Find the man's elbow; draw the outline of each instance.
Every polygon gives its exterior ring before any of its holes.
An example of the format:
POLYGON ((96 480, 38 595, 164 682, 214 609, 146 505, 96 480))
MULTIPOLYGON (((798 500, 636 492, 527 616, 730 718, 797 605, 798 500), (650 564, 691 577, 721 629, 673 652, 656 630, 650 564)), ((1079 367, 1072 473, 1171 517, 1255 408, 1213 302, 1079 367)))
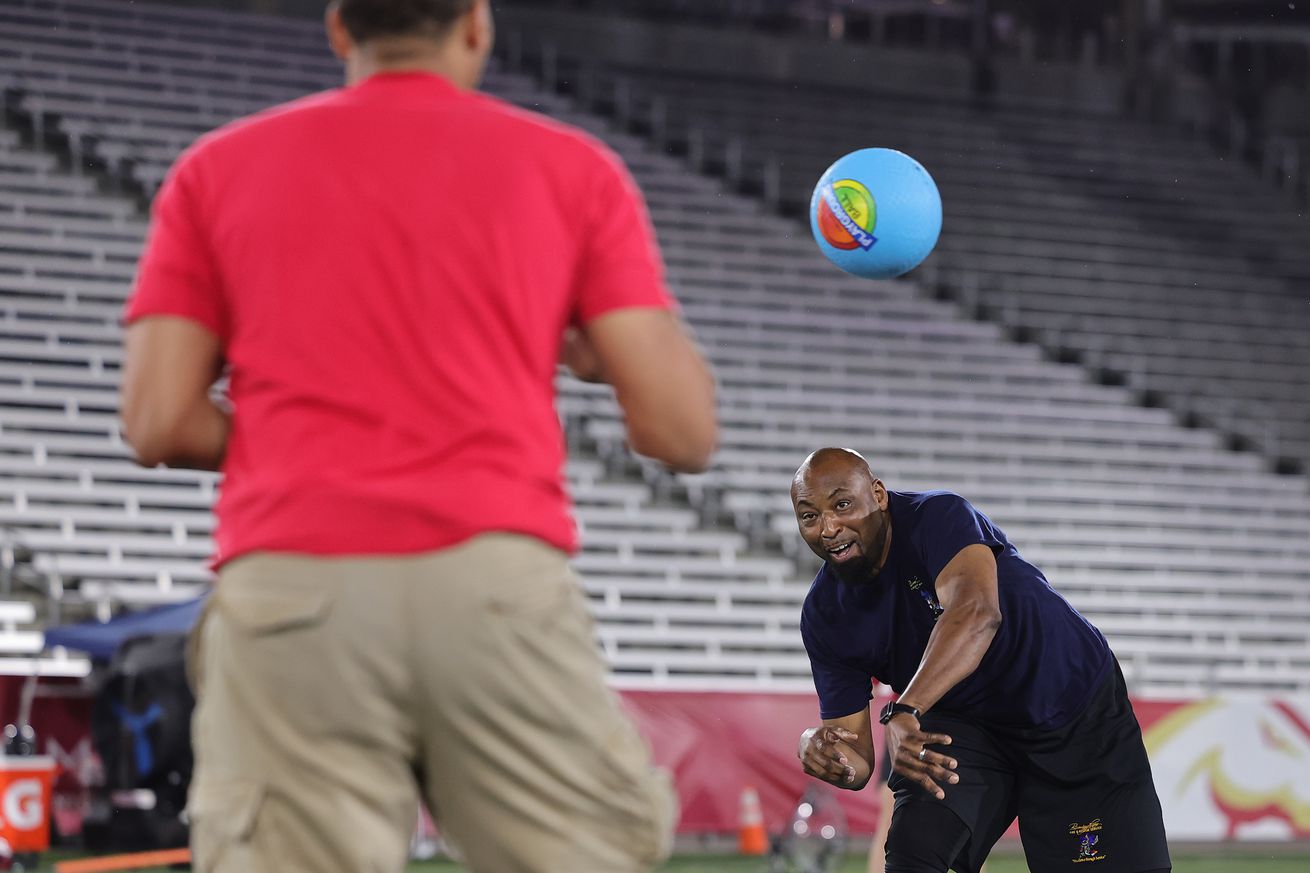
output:
POLYGON ((717 424, 712 414, 708 420, 688 436, 684 450, 675 469, 683 473, 702 473, 709 467, 718 442, 719 434, 717 424))
POLYGON ((661 462, 674 471, 684 473, 699 473, 708 468, 718 440, 718 428, 712 417, 709 421, 675 429, 655 427, 649 428, 630 427, 629 442, 633 451, 661 462))
POLYGON ((135 462, 141 466, 149 468, 168 463, 175 453, 175 448, 169 435, 163 432, 135 429, 125 425, 123 432, 124 440, 130 448, 135 462))
POLYGON ((123 439, 132 451, 134 461, 144 467, 153 467, 170 462, 177 450, 179 423, 159 414, 157 409, 153 410, 125 397, 120 414, 123 439))

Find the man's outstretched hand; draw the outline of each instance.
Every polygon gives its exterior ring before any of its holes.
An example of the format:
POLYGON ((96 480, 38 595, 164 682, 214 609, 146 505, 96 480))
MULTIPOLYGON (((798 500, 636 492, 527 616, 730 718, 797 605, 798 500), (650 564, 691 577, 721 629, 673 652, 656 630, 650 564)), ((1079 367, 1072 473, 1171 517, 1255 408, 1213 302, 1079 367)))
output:
POLYGON ((955 759, 926 747, 948 745, 953 741, 949 735, 923 732, 917 719, 911 713, 898 713, 887 722, 885 734, 887 751, 894 771, 913 781, 940 801, 946 797, 941 785, 958 783, 960 777, 953 771, 959 766, 955 759))
POLYGON ((866 784, 871 773, 871 766, 851 745, 858 739, 858 735, 843 728, 831 726, 822 726, 807 729, 802 733, 798 747, 798 755, 807 774, 839 787, 858 790, 866 784))

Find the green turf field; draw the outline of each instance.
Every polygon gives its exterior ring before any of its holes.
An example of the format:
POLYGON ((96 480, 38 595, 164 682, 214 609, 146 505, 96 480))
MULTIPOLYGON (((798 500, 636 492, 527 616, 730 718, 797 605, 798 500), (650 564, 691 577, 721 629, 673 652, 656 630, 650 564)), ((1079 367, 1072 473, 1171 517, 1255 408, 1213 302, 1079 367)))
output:
MULTIPOLYGON (((1225 858, 1213 856, 1174 858, 1175 873, 1307 873, 1310 869, 1310 856, 1268 858, 1243 855, 1225 858)), ((727 856, 684 856, 671 861, 661 869, 663 873, 763 873, 768 867, 762 860, 727 856)), ((988 873, 1027 873, 1027 868, 1022 858, 1013 856, 994 858, 988 865, 988 873)), ((442 862, 410 865, 409 873, 458 873, 463 869, 456 865, 442 862)), ((864 857, 853 857, 840 869, 839 873, 864 873, 866 866, 864 857)))
MULTIPOLYGON (((1267 858, 1246 856, 1232 857, 1175 857, 1174 873, 1307 873, 1310 869, 1310 856, 1294 856, 1267 858)), ((759 860, 722 856, 688 856, 674 859, 661 868, 661 873, 765 873, 767 866, 759 860)), ((987 873, 1029 873, 1021 857, 1001 857, 989 861, 987 873)), ((463 867, 443 861, 411 864, 407 873, 463 873, 463 867)), ((839 869, 838 873, 864 873, 866 866, 864 857, 853 857, 839 869)), ((177 873, 163 867, 139 873, 177 873)))
MULTIPOLYGON (((1310 855, 1264 857, 1256 855, 1242 855, 1228 856, 1205 855, 1174 857, 1175 873, 1307 873, 1310 869, 1310 855)), ((767 865, 763 860, 720 855, 682 856, 674 859, 661 868, 661 873, 766 873, 767 865)), ((1029 873, 1021 856, 999 856, 988 862, 988 873, 1029 873)), ((463 873, 463 867, 449 862, 435 861, 410 865, 407 873, 463 873)), ((864 856, 852 856, 837 873, 863 873, 866 869, 864 856)), ((164 867, 142 873, 171 873, 164 867)))

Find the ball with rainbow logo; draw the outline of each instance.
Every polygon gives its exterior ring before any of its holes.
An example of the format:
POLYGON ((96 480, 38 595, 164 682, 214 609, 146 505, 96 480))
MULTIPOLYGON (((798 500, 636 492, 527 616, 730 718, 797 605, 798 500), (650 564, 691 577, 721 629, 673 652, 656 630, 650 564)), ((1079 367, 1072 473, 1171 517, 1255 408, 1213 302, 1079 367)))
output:
POLYGON ((815 187, 810 206, 810 220, 813 237, 824 255, 844 271, 866 278, 889 278, 905 274, 923 261, 935 246, 942 226, 942 203, 935 181, 918 161, 899 151, 883 148, 866 148, 845 155, 827 169, 815 187))

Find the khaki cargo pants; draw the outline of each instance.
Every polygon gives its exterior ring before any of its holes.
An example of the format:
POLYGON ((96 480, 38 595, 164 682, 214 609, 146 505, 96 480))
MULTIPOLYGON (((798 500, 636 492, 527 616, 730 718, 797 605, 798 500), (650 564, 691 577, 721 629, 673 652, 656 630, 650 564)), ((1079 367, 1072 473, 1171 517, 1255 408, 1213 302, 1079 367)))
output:
POLYGON ((532 538, 494 533, 440 552, 400 557, 332 559, 274 554, 251 555, 226 565, 193 642, 191 669, 198 699, 193 726, 196 768, 189 802, 195 870, 206 873, 395 873, 403 870, 420 791, 445 834, 475 873, 625 873, 649 870, 667 856, 677 805, 666 774, 651 767, 647 748, 606 686, 583 596, 563 554, 532 538))

